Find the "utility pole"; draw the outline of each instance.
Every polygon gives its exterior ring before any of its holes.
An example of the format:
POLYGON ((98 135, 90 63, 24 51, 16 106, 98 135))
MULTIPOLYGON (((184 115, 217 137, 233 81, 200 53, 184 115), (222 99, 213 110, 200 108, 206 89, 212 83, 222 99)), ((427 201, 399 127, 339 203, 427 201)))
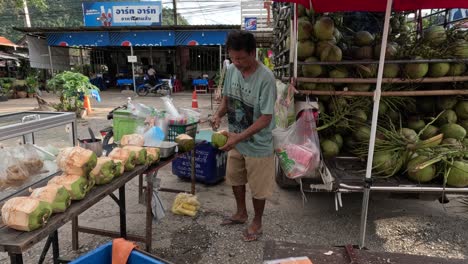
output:
POLYGON ((25 27, 31 27, 30 17, 29 16, 29 12, 27 4, 27 1, 25 0, 23 0, 23 4, 25 16, 25 27))
POLYGON ((174 20, 173 18, 174 22, 174 25, 177 25, 177 11, 176 0, 173 0, 173 10, 174 20))

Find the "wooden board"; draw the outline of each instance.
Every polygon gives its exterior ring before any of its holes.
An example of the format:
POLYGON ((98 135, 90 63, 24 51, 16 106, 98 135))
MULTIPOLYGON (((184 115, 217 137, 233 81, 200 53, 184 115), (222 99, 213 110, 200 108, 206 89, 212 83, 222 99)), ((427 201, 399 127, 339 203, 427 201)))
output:
POLYGON ((37 230, 30 232, 24 232, 15 230, 4 226, 0 226, 0 251, 5 251, 13 253, 21 253, 31 247, 68 222, 74 217, 79 215, 108 195, 124 185, 124 184, 143 172, 147 169, 147 166, 143 165, 141 166, 137 166, 133 171, 124 173, 124 175, 114 179, 111 183, 104 185, 94 187, 86 196, 82 201, 73 201, 71 205, 66 212, 53 215, 49 220, 46 226, 37 230))
MULTIPOLYGON (((344 247, 340 247, 308 245, 294 243, 274 241, 266 241, 264 249, 264 261, 293 257, 307 256, 311 260, 313 264, 347 264, 352 262, 344 247), (329 255, 326 255, 327 252, 333 252, 329 255)), ((456 259, 448 259, 406 254, 382 252, 375 252, 367 250, 363 250, 353 249, 353 250, 357 257, 356 264, 420 264, 459 264, 466 263, 466 260, 456 259)))

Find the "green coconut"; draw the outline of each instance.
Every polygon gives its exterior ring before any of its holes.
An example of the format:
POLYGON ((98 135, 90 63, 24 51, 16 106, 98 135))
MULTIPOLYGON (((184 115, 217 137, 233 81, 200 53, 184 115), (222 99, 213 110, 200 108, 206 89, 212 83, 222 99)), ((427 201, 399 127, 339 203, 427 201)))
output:
POLYGON ((399 132, 405 139, 408 143, 415 143, 418 139, 418 135, 415 130, 408 128, 401 128, 399 132))
POLYGON ((371 78, 376 77, 378 69, 378 65, 374 64, 370 64, 368 65, 357 65, 356 70, 359 75, 363 77, 361 78, 371 78))
MULTIPOLYGON (((394 59, 397 53, 397 49, 398 45, 395 43, 388 43, 386 49, 385 55, 385 59, 394 59)), ((379 44, 375 45, 373 52, 374 50, 373 56, 374 54, 374 58, 379 59, 380 57, 381 48, 381 44, 379 44)))
POLYGON ((353 50, 353 57, 356 59, 372 59, 373 57, 373 50, 372 46, 361 46, 363 47, 359 47, 353 50))
POLYGON ((385 116, 387 113, 388 109, 388 105, 384 102, 380 102, 379 106, 379 110, 378 115, 381 116, 385 116))
POLYGON ((431 63, 429 66, 429 71, 428 75, 431 77, 441 77, 446 76, 450 69, 450 64, 448 63, 431 63))
POLYGON ((446 138, 442 140, 441 145, 449 145, 451 149, 459 149, 463 148, 463 145, 461 141, 457 139, 453 138, 446 138))
POLYGON ((423 132, 420 137, 421 139, 425 140, 433 137, 439 134, 439 130, 436 126, 430 125, 428 125, 426 129, 423 132))
POLYGON ((363 83, 353 83, 348 85, 348 90, 351 91, 365 92, 370 90, 371 86, 371 84, 363 83))
POLYGON ((417 169, 418 166, 429 160, 429 158, 424 156, 417 156, 417 157, 410 160, 407 165, 408 177, 410 180, 421 183, 425 183, 430 181, 434 179, 436 176, 436 166, 433 164, 421 169, 417 169))
POLYGON ((334 113, 337 110, 345 108, 348 104, 347 100, 343 97, 337 97, 330 101, 328 107, 330 112, 334 113))
POLYGON ((356 140, 360 142, 365 142, 369 141, 371 130, 369 127, 365 126, 360 126, 354 131, 353 135, 356 140))
POLYGON ((354 120, 358 121, 363 122, 367 121, 368 117, 366 111, 365 111, 361 109, 357 109, 356 111, 352 112, 351 116, 352 116, 354 120))
POLYGON ((219 148, 223 147, 227 142, 228 138, 225 133, 221 132, 215 132, 212 134, 211 141, 214 147, 219 148))
POLYGON ((335 45, 331 45, 327 47, 320 53, 320 60, 324 62, 331 61, 341 61, 342 59, 342 52, 340 48, 335 45))
POLYGON ((450 68, 448 73, 446 74, 449 76, 461 76, 466 70, 466 65, 463 63, 452 63, 451 65, 450 63, 450 68))
POLYGON ((325 158, 332 158, 338 155, 339 153, 339 145, 333 141, 328 139, 323 141, 322 140, 321 145, 322 153, 325 158))
POLYGON ((399 156, 396 153, 389 151, 379 151, 374 153, 374 156, 372 164, 373 169, 377 174, 388 177, 393 175, 400 170, 403 165, 403 159, 401 158, 395 158, 399 156))
MULTIPOLYGON (((335 91, 335 87, 331 84, 327 83, 320 83, 316 85, 316 90, 321 91, 335 91)), ((325 95, 318 97, 320 101, 328 102, 330 100, 331 96, 325 95)))
POLYGON ((340 134, 336 134, 334 135, 329 139, 334 142, 338 145, 338 146, 340 150, 343 146, 343 139, 341 135, 340 134))
POLYGON ((467 120, 463 120, 459 121, 459 122, 458 124, 464 128, 464 129, 468 131, 468 118, 467 120))
POLYGON ((12 197, 5 202, 1 209, 1 213, 2 225, 8 226, 10 228, 21 231, 32 231, 40 228, 44 226, 47 222, 53 211, 52 206, 48 203, 34 198, 28 197, 12 197))
POLYGON ((386 115, 390 118, 392 122, 395 122, 393 123, 399 122, 400 118, 400 113, 392 109, 391 109, 387 111, 386 115))
POLYGON ((299 85, 300 89, 305 90, 316 90, 316 88, 317 84, 315 83, 302 83, 299 85))
POLYGON ((339 30, 335 27, 333 35, 334 39, 338 42, 343 38, 343 36, 339 30))
POLYGON ((367 31, 358 31, 354 36, 354 40, 355 44, 359 46, 363 46, 372 45, 372 44, 374 41, 374 36, 370 33, 367 31))
MULTIPOLYGON (((416 79, 424 77, 428 73, 429 69, 429 67, 428 63, 412 63, 408 64, 405 64, 404 69, 404 71, 408 78, 412 79, 416 79)), ((417 59, 422 59, 420 58, 414 58, 417 59)))
POLYGON ((359 145, 359 143, 354 139, 355 138, 351 136, 344 138, 344 146, 348 149, 353 149, 359 145))
POLYGON ((436 123, 439 127, 440 126, 451 123, 456 123, 457 121, 457 117, 456 112, 450 109, 448 110, 444 110, 446 111, 442 113, 436 121, 436 123))
POLYGON ((349 76, 348 69, 347 71, 346 67, 337 67, 329 72, 329 77, 332 78, 347 78, 349 76))
POLYGON ((432 26, 430 27, 424 31, 424 38, 423 38, 426 43, 428 43, 433 47, 440 45, 447 39, 447 35, 445 30, 443 26, 432 26))
POLYGON ((468 120, 468 101, 464 100, 459 102, 458 102, 456 106, 455 107, 455 111, 457 115, 458 118, 468 120))
POLYGON ((446 138, 453 138, 459 140, 463 140, 466 136, 466 130, 461 126, 457 124, 451 123, 450 124, 446 124, 441 127, 441 131, 443 134, 445 139, 446 138))
POLYGON ((395 78, 398 76, 399 72, 400 69, 398 64, 385 64, 384 68, 383 77, 386 78, 395 78))
POLYGON ((418 119, 411 119, 409 120, 408 121, 408 128, 412 129, 417 132, 418 132, 424 128, 426 124, 425 124, 424 120, 418 119))
POLYGON ((319 41, 316 46, 315 53, 316 56, 319 57, 320 57, 321 53, 326 49, 324 48, 330 47, 335 44, 331 41, 329 40, 325 40, 323 41, 319 41))
POLYGON ((315 49, 315 45, 313 41, 309 40, 303 40, 305 41, 300 41, 298 42, 297 55, 300 60, 304 60, 310 57, 314 54, 315 49))
MULTIPOLYGON (((320 65, 302 65, 302 72, 304 77, 308 77, 313 78, 322 75, 324 71, 323 67, 320 65)), ((305 62, 317 62, 318 60, 318 59, 314 57, 310 57, 306 59, 305 62)))
POLYGON ((453 51, 453 55, 459 58, 468 58, 468 42, 464 40, 457 40, 454 44, 452 51, 453 51))
POLYGON ((300 18, 298 21, 298 41, 310 39, 313 33, 313 26, 310 22, 307 17, 303 17, 305 18, 300 18))
POLYGON ((335 30, 334 22, 332 18, 326 16, 322 16, 314 25, 314 36, 320 40, 329 40, 333 38, 334 28, 335 30))
POLYGON ((442 96, 437 98, 437 102, 436 104, 437 110, 441 111, 445 110, 452 109, 457 105, 458 101, 456 97, 450 96, 442 96))
POLYGON ((455 161, 450 167, 450 171, 447 176, 447 185, 455 187, 464 187, 468 186, 468 161, 464 160, 460 160, 462 161, 455 161))

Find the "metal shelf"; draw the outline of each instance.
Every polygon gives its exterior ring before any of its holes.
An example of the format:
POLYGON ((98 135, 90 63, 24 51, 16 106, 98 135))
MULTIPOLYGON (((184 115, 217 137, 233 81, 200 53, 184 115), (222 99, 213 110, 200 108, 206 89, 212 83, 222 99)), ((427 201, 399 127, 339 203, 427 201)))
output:
MULTIPOLYGON (((322 61, 312 62, 302 62, 298 61, 298 65, 339 65, 372 64, 379 64, 379 60, 345 60, 343 61, 321 62, 322 61)), ((419 60, 385 60, 384 64, 403 64, 426 63, 430 63, 451 62, 460 62, 458 63, 468 62, 468 59, 421 59, 419 60)))
MULTIPOLYGON (((461 82, 468 81, 468 76, 451 76, 452 77, 429 78, 431 77, 425 78, 412 79, 390 78, 382 78, 382 83, 432 83, 455 82, 461 82)), ((368 83, 372 84, 377 82, 377 78, 318 78, 298 77, 297 80, 298 82, 327 83, 368 83)))
MULTIPOLYGON (((425 91, 382 91, 380 96, 436 96, 459 95, 468 95, 468 90, 427 90, 425 91)), ((326 91, 304 90, 298 90, 301 94, 318 95, 340 95, 347 96, 367 96, 372 97, 376 94, 373 92, 368 92, 346 91, 326 91)))

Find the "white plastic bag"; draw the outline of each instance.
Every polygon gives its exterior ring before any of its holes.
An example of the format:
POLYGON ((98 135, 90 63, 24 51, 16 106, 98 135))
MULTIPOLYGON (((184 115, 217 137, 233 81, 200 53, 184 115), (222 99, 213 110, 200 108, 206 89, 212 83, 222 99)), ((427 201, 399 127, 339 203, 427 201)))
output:
POLYGON ((275 103, 275 119, 277 127, 286 128, 293 124, 295 119, 294 99, 295 87, 291 84, 287 85, 280 81, 281 80, 276 80, 277 94, 277 99, 275 103))
POLYGON ((292 179, 314 175, 315 171, 318 167, 320 162, 320 149, 313 111, 304 111, 300 118, 292 125, 287 128, 277 128, 273 130, 273 137, 275 153, 277 155, 281 167, 286 176, 292 179))
POLYGON ((168 115, 174 118, 181 118, 181 116, 180 114, 173 103, 171 98, 167 96, 165 96, 161 98, 163 100, 165 107, 166 110, 168 115))

